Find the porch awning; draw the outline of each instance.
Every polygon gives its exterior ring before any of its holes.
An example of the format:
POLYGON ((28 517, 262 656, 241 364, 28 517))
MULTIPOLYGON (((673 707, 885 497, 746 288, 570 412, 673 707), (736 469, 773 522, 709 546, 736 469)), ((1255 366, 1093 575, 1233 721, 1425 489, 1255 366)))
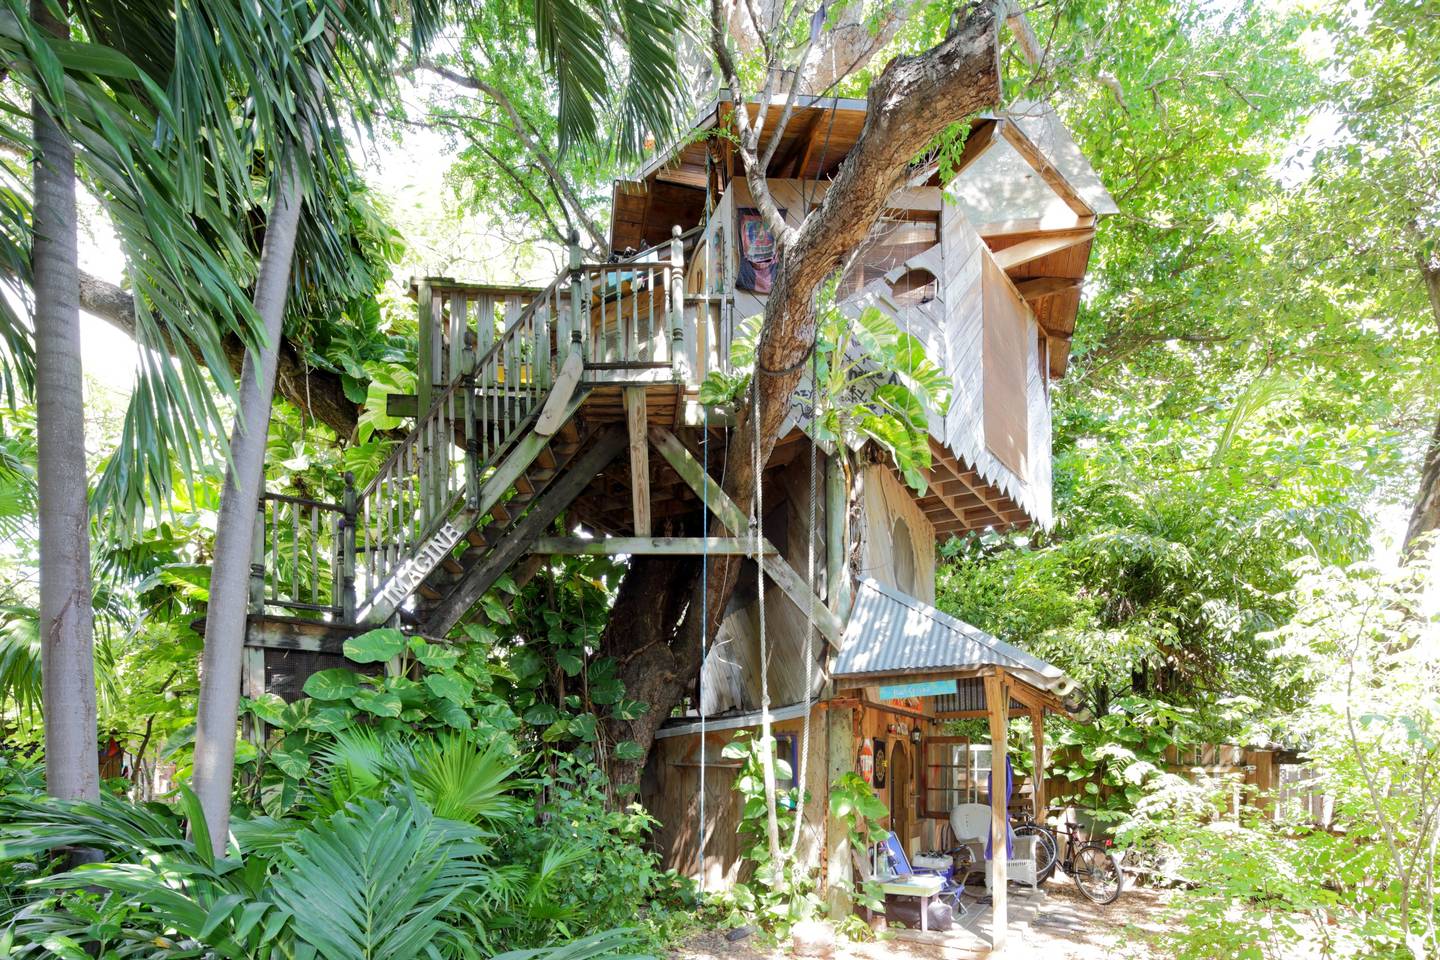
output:
POLYGON ((1059 668, 909 595, 867 578, 860 581, 840 652, 831 671, 834 680, 870 684, 888 678, 977 674, 996 666, 1035 688, 1063 698, 1075 685, 1059 668))

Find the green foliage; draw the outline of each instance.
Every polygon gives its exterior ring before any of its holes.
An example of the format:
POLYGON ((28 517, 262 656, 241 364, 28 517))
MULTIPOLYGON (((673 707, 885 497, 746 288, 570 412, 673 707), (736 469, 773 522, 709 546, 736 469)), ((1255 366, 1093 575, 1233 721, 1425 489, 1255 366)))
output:
POLYGON ((1384 575, 1363 564, 1343 569, 1308 564, 1295 590, 1296 616, 1279 633, 1281 663, 1308 676, 1314 695, 1287 720, 1286 734, 1304 747, 1304 758, 1315 778, 1306 782, 1334 805, 1331 830, 1311 822, 1305 809, 1281 809, 1278 824, 1266 820, 1218 821, 1229 799, 1174 777, 1159 777, 1124 828, 1128 835, 1173 847, 1185 887, 1175 901, 1175 922, 1167 927, 1166 944, 1176 957, 1268 957, 1310 946, 1335 956, 1423 957, 1435 952, 1434 858, 1435 818, 1440 807, 1433 790, 1440 773, 1440 619, 1434 600, 1440 551, 1433 548, 1400 571, 1384 575))
MULTIPOLYGON (((890 834, 880 826, 880 821, 889 816, 889 810, 866 781, 855 772, 847 772, 829 786, 829 812, 844 828, 853 853, 866 863, 871 861, 870 851, 875 844, 884 842, 890 834)), ((855 902, 872 910, 883 911, 883 897, 877 881, 860 878, 855 884, 855 902)))
MULTIPOLYGON (((818 441, 854 446, 872 441, 889 455, 908 483, 922 495, 927 487, 923 472, 931 466, 928 427, 930 417, 943 417, 948 408, 950 380, 927 356, 923 345, 887 314, 869 305, 852 317, 835 304, 833 282, 823 291, 817 313, 816 382, 814 435, 818 441)), ((713 405, 735 402, 749 390, 762 318, 758 315, 741 322, 731 343, 731 372, 712 370, 700 387, 699 402, 713 405)))
POLYGON ((1056 804, 1073 805, 1090 812, 1098 823, 1113 824, 1134 808, 1144 795, 1146 784, 1164 771, 1166 750, 1173 745, 1191 742, 1195 725, 1192 710, 1138 697, 1128 697, 1114 702, 1110 713, 1087 722, 1059 722, 1051 725, 1060 729, 1047 749, 1051 751, 1051 773, 1068 780, 1074 789, 1051 797, 1056 804))
MULTIPOLYGON (((722 758, 741 761, 733 786, 742 799, 740 824, 738 830, 742 846, 740 858, 748 864, 750 877, 718 895, 719 905, 728 912, 724 922, 734 927, 753 921, 774 939, 784 941, 794 923, 814 918, 822 906, 815 870, 802 868, 794 857, 783 855, 778 863, 771 858, 767 837, 767 806, 764 782, 764 765, 768 757, 777 780, 792 778, 791 765, 775 756, 773 741, 767 749, 758 738, 752 738, 748 731, 740 731, 722 751, 722 758)), ((776 793, 776 814, 781 838, 789 837, 804 805, 803 788, 793 787, 776 793)))

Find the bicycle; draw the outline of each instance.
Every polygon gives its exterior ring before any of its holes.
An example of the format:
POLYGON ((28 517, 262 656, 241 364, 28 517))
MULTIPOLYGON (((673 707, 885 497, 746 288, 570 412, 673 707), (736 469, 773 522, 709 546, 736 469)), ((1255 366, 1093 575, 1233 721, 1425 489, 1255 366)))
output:
POLYGON ((1033 848, 1036 864, 1036 882, 1038 887, 1048 881, 1053 874, 1058 861, 1058 845, 1054 833, 1042 822, 1036 820, 1030 810, 1026 809, 1012 819, 1012 832, 1016 837, 1035 836, 1033 848))
POLYGON ((1096 904, 1104 905, 1114 902, 1121 894, 1125 882, 1119 855, 1111 849, 1112 842, 1084 839, 1075 821, 1071 820, 1056 830, 1065 834, 1065 857, 1057 862, 1075 882, 1082 895, 1096 904))

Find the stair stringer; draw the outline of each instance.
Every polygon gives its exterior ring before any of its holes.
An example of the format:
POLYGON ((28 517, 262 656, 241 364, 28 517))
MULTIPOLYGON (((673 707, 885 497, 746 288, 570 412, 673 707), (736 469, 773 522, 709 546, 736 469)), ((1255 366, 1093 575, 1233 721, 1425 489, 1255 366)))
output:
POLYGON ((584 451, 576 455, 565 469, 534 501, 524 516, 461 577, 440 600, 432 604, 421 624, 420 633, 431 636, 445 636, 512 565, 523 556, 563 510, 570 506, 596 476, 628 445, 628 433, 621 424, 601 429, 584 451))
MULTIPOLYGON (((420 544, 411 556, 397 567, 386 582, 376 591, 373 599, 356 610, 356 623, 367 626, 379 626, 388 622, 444 559, 450 555, 463 537, 498 504, 551 441, 552 436, 543 436, 531 428, 514 445, 492 474, 481 482, 473 503, 460 498, 458 509, 420 544)), ((588 391, 578 389, 567 404, 561 423, 570 420, 580 408, 588 391)))

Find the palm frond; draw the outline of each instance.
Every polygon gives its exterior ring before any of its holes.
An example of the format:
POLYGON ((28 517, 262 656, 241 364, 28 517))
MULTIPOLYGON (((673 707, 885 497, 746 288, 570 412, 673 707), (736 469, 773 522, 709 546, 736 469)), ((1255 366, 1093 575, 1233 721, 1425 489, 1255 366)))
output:
POLYGON ((342 810, 299 834, 283 852, 284 862, 273 882, 276 899, 294 911, 293 930, 325 960, 407 960, 434 951, 475 955, 466 932, 451 922, 451 905, 481 875, 468 846, 439 832, 435 819, 421 805, 389 806, 367 799, 342 810))
POLYGON ((428 804, 437 816, 472 823, 494 824, 511 819, 519 812, 519 805, 510 795, 518 765, 506 745, 497 740, 480 749, 459 734, 444 734, 417 742, 412 752, 413 762, 410 772, 410 780, 418 796, 428 804))

